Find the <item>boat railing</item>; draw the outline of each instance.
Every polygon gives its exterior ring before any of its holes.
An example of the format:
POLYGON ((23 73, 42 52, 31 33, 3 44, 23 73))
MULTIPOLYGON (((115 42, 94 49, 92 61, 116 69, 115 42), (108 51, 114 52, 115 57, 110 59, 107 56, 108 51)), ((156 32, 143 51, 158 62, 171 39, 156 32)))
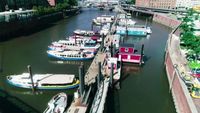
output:
POLYGON ((104 81, 102 81, 101 86, 98 87, 103 89, 101 90, 97 90, 96 95, 95 93, 95 97, 92 104, 91 108, 90 113, 97 113, 98 109, 99 109, 99 105, 100 105, 103 94, 104 90, 104 81), (97 109, 96 110, 92 108, 96 107, 97 105, 97 109), (99 101, 97 100, 100 99, 99 101), (95 103, 98 102, 97 104, 95 103), (100 91, 101 91, 101 92, 100 93, 100 91), (96 111, 93 111, 94 110, 96 111))

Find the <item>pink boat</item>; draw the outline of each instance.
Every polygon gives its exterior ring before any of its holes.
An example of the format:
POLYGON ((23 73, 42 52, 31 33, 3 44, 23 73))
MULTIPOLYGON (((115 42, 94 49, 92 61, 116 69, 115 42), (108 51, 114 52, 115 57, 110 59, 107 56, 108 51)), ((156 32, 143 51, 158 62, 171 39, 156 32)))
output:
POLYGON ((119 61, 130 63, 136 63, 141 65, 143 62, 143 50, 144 46, 142 46, 141 53, 142 54, 137 54, 135 48, 134 50, 134 45, 132 44, 122 44, 124 45, 120 45, 119 50, 119 52, 117 56, 119 61))

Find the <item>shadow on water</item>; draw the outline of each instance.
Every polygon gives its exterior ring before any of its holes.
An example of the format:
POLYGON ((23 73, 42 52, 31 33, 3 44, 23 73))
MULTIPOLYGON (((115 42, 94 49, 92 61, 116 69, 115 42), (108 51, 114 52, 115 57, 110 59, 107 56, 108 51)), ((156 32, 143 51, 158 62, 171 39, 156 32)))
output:
POLYGON ((133 64, 125 63, 124 65, 123 63, 122 72, 122 76, 123 74, 122 78, 125 76, 123 75, 134 74, 139 73, 141 70, 143 66, 144 65, 141 66, 137 64, 133 64))
POLYGON ((18 98, 10 95, 6 92, 1 89, 0 90, 0 107, 1 105, 0 113, 39 113, 39 111, 27 104, 18 98))
MULTIPOLYGON (((151 58, 150 56, 145 56, 144 54, 143 60, 144 62, 148 62, 151 58)), ((144 63, 142 66, 144 66, 146 64, 144 63)))
MULTIPOLYGON (((2 37, 0 40, 1 41, 7 41, 13 39, 17 37, 21 37, 22 36, 26 37, 40 31, 44 30, 53 26, 57 24, 53 23, 49 23, 47 24, 43 24, 39 25, 39 28, 37 25, 33 27, 25 27, 22 29, 20 29, 15 32, 10 32, 10 33, 3 36, 2 37)), ((13 26, 9 26, 11 27, 15 27, 15 25, 11 25, 13 26)))
POLYGON ((3 71, 3 67, 4 55, 4 48, 0 46, 0 73, 4 72, 3 71))
POLYGON ((106 103, 105 109, 104 113, 120 113, 120 105, 119 94, 118 90, 116 90, 112 88, 108 87, 110 88, 108 91, 108 93, 106 103))

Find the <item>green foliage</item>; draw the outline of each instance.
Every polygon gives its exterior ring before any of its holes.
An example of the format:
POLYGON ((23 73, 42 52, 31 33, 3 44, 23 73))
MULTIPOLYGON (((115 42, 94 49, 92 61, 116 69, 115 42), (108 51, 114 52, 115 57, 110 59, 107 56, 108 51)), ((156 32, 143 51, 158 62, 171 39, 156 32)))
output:
POLYGON ((189 62, 189 66, 191 69, 200 68, 200 64, 195 60, 189 62))
MULTIPOLYGON (((193 10, 191 9, 190 9, 187 14, 185 18, 183 20, 181 25, 180 26, 180 27, 182 31, 181 39, 179 40, 181 40, 181 44, 182 48, 184 48, 188 50, 190 50, 190 52, 188 54, 191 56, 195 56, 195 57, 194 61, 199 56, 200 52, 200 36, 196 36, 194 35, 194 31, 193 26, 194 28, 194 21, 192 20, 198 20, 199 16, 199 14, 193 10)), ((193 64, 194 66, 194 63, 192 63, 191 66, 191 68, 193 64)))
POLYGON ((77 6, 78 5, 78 1, 76 0, 64 0, 64 3, 67 3, 70 7, 73 6, 77 6))
POLYGON ((35 14, 36 15, 43 15, 52 13, 64 10, 65 9, 69 9, 70 8, 70 4, 74 4, 75 6, 76 2, 75 1, 77 0, 65 0, 65 2, 63 3, 58 3, 55 7, 51 7, 37 6, 39 7, 33 6, 33 8, 32 9, 36 11, 35 14))

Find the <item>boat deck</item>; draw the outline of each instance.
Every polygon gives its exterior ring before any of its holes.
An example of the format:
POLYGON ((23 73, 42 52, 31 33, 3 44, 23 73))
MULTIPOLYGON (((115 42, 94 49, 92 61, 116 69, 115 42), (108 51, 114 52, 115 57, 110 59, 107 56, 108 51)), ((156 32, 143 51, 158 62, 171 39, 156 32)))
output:
POLYGON ((74 79, 75 76, 73 75, 69 75, 59 74, 55 74, 57 75, 52 74, 52 75, 47 76, 42 79, 39 81, 37 82, 40 84, 61 84, 72 83, 74 79))
POLYGON ((96 94, 91 108, 90 113, 103 113, 104 109, 104 105, 106 101, 107 94, 109 85, 109 78, 105 78, 104 82, 103 80, 99 88, 98 89, 97 93, 96 94))

